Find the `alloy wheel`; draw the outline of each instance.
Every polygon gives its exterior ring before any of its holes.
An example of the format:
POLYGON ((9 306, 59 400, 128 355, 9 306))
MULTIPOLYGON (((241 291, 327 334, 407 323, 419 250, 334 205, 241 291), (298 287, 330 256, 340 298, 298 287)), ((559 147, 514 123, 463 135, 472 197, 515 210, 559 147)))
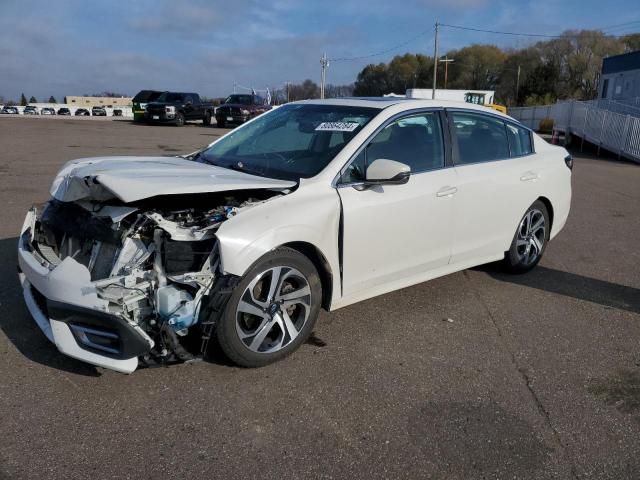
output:
POLYGON ((519 225, 516 242, 516 250, 518 257, 523 265, 531 265, 538 259, 542 252, 546 238, 546 228, 545 217, 542 211, 535 209, 531 209, 526 214, 519 225))
POLYGON ((299 271, 291 267, 279 266, 266 270, 255 277, 245 289, 236 308, 236 331, 243 344, 250 350, 257 353, 274 353, 284 348, 296 339, 308 320, 311 309, 311 290, 307 278, 299 271))

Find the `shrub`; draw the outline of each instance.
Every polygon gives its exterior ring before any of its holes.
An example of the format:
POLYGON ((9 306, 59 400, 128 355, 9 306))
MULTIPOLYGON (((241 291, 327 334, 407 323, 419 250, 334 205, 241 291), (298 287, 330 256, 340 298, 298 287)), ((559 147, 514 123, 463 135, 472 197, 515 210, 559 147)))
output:
POLYGON ((538 130, 541 132, 551 132, 553 129, 554 124, 554 120, 551 118, 545 118, 540 121, 538 130))

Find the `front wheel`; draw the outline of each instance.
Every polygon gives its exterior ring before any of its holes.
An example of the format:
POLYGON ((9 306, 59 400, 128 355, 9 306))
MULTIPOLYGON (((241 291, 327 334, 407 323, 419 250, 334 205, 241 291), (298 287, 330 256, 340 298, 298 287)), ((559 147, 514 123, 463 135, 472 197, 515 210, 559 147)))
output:
POLYGON ((221 128, 225 128, 226 124, 225 120, 223 118, 219 117, 217 117, 216 120, 217 127, 221 128))
POLYGON ((528 209, 522 218, 518 226, 511 245, 509 251, 505 253, 505 258, 504 262, 507 269, 514 273, 523 273, 528 271, 535 267, 541 259, 546 247, 550 233, 550 224, 548 211, 544 203, 537 199, 528 209))
POLYGON ((243 367, 260 367, 281 359, 296 350, 311 334, 319 313, 322 295, 321 283, 317 270, 309 259, 300 253, 290 248, 279 248, 267 254, 254 264, 237 285, 216 328, 216 334, 219 345, 230 360, 243 367))
POLYGON ((180 127, 185 125, 185 119, 184 114, 180 113, 177 113, 176 116, 175 124, 180 127))

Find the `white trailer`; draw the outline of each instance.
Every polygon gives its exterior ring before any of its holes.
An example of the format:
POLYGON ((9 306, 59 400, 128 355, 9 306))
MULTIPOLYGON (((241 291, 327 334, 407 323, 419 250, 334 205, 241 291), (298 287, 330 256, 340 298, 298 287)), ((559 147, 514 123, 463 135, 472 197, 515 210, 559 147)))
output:
MULTIPOLYGON (((443 100, 447 100, 478 104, 481 105, 489 105, 494 103, 495 91, 487 90, 474 90, 440 89, 436 89, 436 99, 443 100)), ((432 97, 433 89, 408 89, 406 92, 406 98, 423 99, 433 99, 432 97)))

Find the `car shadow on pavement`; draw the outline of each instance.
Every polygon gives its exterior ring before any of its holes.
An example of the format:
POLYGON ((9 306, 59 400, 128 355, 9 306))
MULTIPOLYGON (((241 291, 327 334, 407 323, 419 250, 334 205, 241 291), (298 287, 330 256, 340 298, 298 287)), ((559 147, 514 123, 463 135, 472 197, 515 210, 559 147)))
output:
POLYGON ((493 278, 500 281, 521 285, 586 301, 593 302, 608 308, 614 308, 629 311, 635 313, 640 313, 640 289, 596 279, 576 274, 540 266, 525 274, 513 275, 501 271, 499 265, 490 264, 478 268, 487 273, 493 278))
POLYGON ((59 353, 55 346, 47 339, 33 320, 24 304, 22 291, 17 274, 17 237, 0 239, 0 329, 19 352, 31 361, 67 372, 88 376, 99 376, 100 374, 96 368, 88 364, 78 361, 59 353))

